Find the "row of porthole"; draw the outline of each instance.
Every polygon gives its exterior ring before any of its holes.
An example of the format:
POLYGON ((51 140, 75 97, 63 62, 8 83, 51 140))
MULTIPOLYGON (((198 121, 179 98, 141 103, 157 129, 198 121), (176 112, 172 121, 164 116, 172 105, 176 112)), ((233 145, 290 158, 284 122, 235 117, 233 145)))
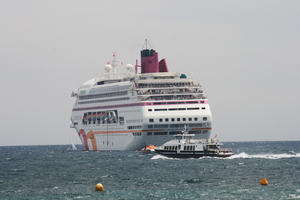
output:
MULTIPOLYGON (((193 118, 180 118, 176 118, 177 123, 178 122, 182 120, 181 119, 183 120, 181 121, 188 121, 186 120, 191 121, 193 121, 193 118)), ((164 121, 162 117, 161 119, 160 117, 159 122, 164 122, 162 121, 169 122, 169 118, 165 118, 164 121)), ((175 122, 175 118, 170 118, 171 123, 172 122, 175 122)), ((154 122, 154 119, 150 118, 152 119, 149 119, 149 122, 152 123, 154 122)), ((203 121, 207 121, 207 117, 203 117, 203 119, 202 117, 203 121)), ((194 121, 198 121, 198 118, 196 117, 195 116, 194 121)))
MULTIPOLYGON (((182 133, 178 131, 170 131, 168 132, 147 132, 147 136, 158 135, 169 135, 167 134, 172 135, 176 135, 182 133)), ((204 134, 208 133, 208 130, 200 130, 198 131, 194 131, 191 133, 196 134, 204 134)))
MULTIPOLYGON (((158 135, 176 135, 182 133, 178 131, 171 131, 169 132, 147 132, 147 136, 158 135)), ((200 130, 198 131, 194 131, 191 133, 196 134, 204 134, 208 133, 208 130, 200 130)), ((133 136, 140 136, 143 134, 140 132, 136 132, 138 133, 132 133, 133 136)))
MULTIPOLYGON (((167 108, 169 109, 165 108, 159 108, 153 110, 155 111, 176 111, 181 110, 179 111, 184 110, 200 110, 200 108, 198 107, 192 107, 188 108, 167 108)), ((207 109, 205 107, 201 107, 202 111, 203 110, 207 109)), ((149 112, 152 112, 153 109, 148 109, 149 112)))

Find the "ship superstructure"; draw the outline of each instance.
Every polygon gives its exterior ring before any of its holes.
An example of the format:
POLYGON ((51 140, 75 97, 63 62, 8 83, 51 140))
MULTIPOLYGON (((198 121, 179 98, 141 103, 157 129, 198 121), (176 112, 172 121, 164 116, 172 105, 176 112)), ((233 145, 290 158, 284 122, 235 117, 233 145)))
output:
POLYGON ((209 139, 211 133, 212 123, 211 111, 207 100, 200 85, 189 78, 185 74, 179 73, 169 72, 165 59, 158 61, 158 54, 155 50, 146 48, 141 51, 141 67, 136 63, 135 67, 131 65, 126 65, 126 67, 119 66, 119 62, 114 55, 111 63, 107 63, 105 67, 105 72, 102 77, 92 79, 83 84, 76 93, 73 91, 72 96, 76 98, 72 113, 71 119, 72 123, 71 127, 75 128, 86 150, 139 150, 147 144, 161 145, 167 141, 173 139, 174 135, 181 133, 184 127, 188 128, 190 133, 195 134, 195 139, 209 139), (120 72, 123 68, 125 72, 120 72))

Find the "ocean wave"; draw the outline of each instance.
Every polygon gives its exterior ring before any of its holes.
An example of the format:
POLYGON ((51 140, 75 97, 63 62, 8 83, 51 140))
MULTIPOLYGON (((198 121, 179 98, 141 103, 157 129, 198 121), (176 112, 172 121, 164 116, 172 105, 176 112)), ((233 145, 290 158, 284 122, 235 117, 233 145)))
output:
POLYGON ((173 159, 175 158, 171 158, 157 154, 158 155, 154 155, 151 159, 153 160, 160 159, 173 159))
POLYGON ((298 158, 300 157, 300 153, 290 153, 274 154, 248 154, 244 152, 237 154, 229 157, 225 159, 229 159, 244 158, 246 159, 251 158, 255 158, 270 159, 274 159, 291 158, 298 158))

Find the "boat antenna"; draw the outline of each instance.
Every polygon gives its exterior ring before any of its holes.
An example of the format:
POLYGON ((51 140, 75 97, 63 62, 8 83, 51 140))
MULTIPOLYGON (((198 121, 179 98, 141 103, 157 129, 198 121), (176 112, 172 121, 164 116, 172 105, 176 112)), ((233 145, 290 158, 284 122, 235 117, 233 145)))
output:
POLYGON ((152 47, 147 38, 146 37, 142 50, 145 46, 145 49, 148 49, 148 45, 152 50, 152 47))

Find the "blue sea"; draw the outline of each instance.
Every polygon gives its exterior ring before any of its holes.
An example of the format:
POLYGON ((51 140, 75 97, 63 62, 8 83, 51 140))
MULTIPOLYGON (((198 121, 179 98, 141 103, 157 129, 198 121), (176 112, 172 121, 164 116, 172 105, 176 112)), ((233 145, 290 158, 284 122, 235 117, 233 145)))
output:
POLYGON ((300 199, 300 141, 290 141, 288 142, 230 142, 224 143, 224 148, 230 148, 234 151, 235 155, 229 158, 171 159, 155 154, 142 154, 138 151, 115 152, 89 152, 81 150, 75 151, 69 151, 70 147, 66 145, 56 146, 26 146, 0 147, 0 200, 46 200, 50 199, 61 200, 81 199, 85 200, 96 199, 126 200, 155 199, 165 200, 170 199, 240 199, 285 199, 300 199), (104 192, 94 192, 96 183, 104 184, 104 192), (265 176, 269 180, 269 186, 261 186, 258 182, 265 176))

